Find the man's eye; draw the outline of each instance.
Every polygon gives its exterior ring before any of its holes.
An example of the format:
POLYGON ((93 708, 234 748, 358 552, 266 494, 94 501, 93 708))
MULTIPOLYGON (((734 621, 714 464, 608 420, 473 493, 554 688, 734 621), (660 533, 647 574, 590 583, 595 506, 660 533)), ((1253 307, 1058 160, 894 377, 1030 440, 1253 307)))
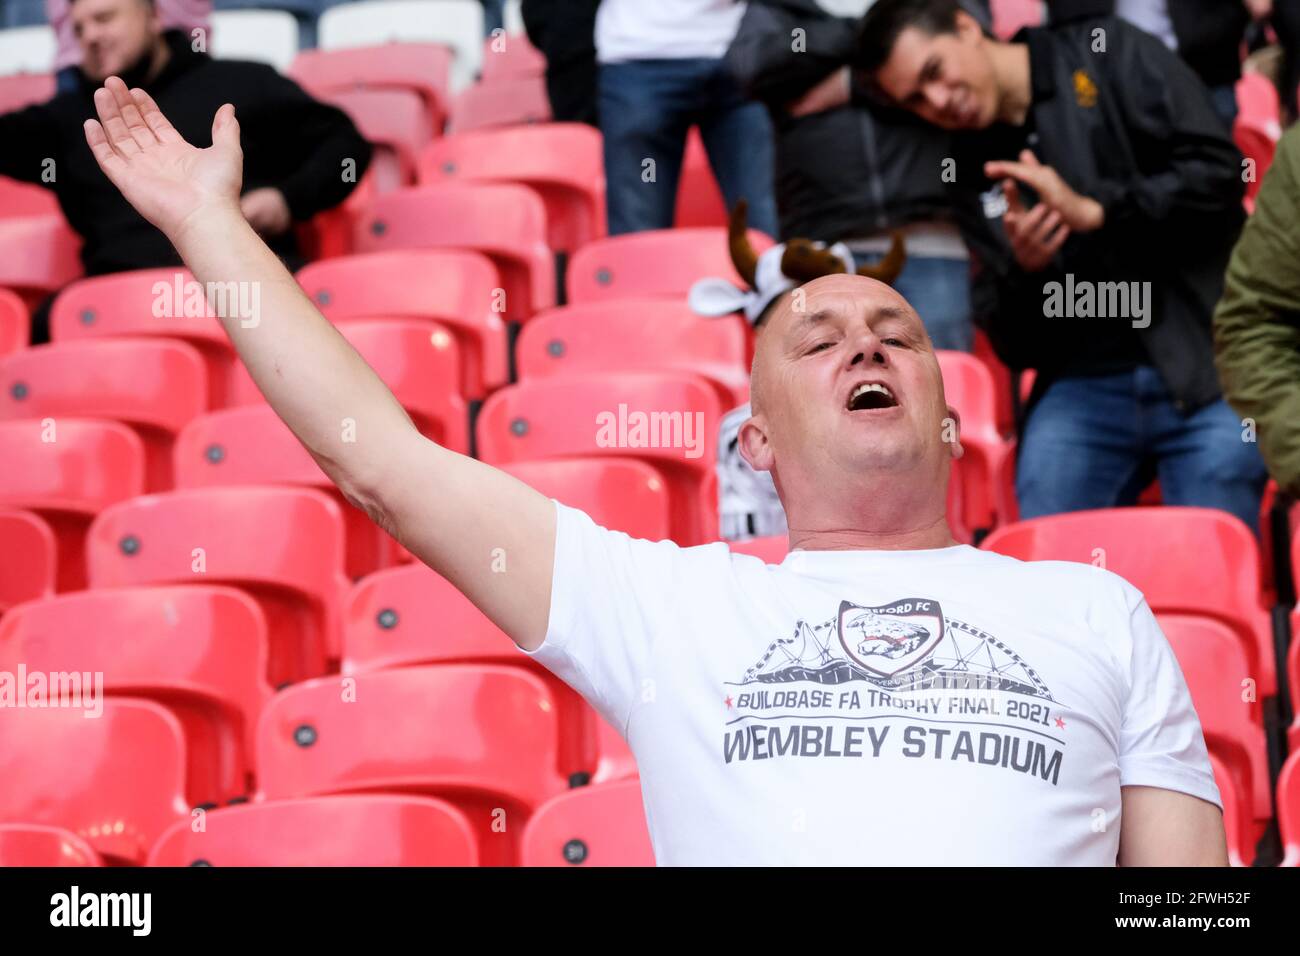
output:
POLYGON ((901 346, 906 345, 904 341, 895 337, 891 337, 882 339, 882 343, 889 345, 896 345, 901 346))
POLYGON ((824 349, 831 347, 832 343, 830 342, 821 342, 809 349, 805 354, 809 355, 814 354, 824 349))

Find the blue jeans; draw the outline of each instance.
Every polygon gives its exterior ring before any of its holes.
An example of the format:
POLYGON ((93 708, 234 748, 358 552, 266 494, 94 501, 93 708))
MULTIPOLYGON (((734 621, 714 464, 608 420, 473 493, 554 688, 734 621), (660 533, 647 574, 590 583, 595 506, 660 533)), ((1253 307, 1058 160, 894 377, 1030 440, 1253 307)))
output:
POLYGON ((749 226, 777 236, 777 216, 774 195, 774 157, 773 134, 767 112, 761 104, 744 99, 721 59, 642 60, 600 65, 598 84, 599 121, 604 140, 608 227, 609 235, 672 227, 684 147, 689 127, 697 124, 711 165, 729 209, 741 198, 747 199, 749 226), (653 160, 653 177, 649 174, 647 160, 653 160))
MULTIPOLYGON (((935 349, 971 352, 974 342, 974 329, 971 318, 969 262, 965 260, 909 256, 893 286, 911 305, 922 319, 935 349)), ((854 256, 860 266, 875 264, 883 257, 878 254, 854 256)))
POLYGON ((1145 365, 1127 373, 1068 377, 1055 380, 1031 410, 1021 440, 1015 485, 1022 519, 1070 511, 1131 505, 1154 476, 1159 479, 1163 501, 1168 504, 1217 508, 1237 516, 1253 530, 1258 530, 1260 501, 1268 475, 1255 443, 1243 441, 1243 423, 1222 398, 1186 416, 1177 410, 1156 369, 1145 365))

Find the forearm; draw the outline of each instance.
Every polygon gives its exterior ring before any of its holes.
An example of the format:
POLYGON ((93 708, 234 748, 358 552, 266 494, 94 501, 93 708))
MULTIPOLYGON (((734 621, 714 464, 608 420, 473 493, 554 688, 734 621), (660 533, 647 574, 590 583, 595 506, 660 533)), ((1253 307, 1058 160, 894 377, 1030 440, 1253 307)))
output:
POLYGON ((270 405, 306 447, 327 474, 349 497, 371 495, 399 436, 416 433, 412 422, 387 388, 356 351, 316 309, 287 270, 247 224, 236 206, 194 213, 173 238, 178 251, 208 295, 240 357, 270 405))

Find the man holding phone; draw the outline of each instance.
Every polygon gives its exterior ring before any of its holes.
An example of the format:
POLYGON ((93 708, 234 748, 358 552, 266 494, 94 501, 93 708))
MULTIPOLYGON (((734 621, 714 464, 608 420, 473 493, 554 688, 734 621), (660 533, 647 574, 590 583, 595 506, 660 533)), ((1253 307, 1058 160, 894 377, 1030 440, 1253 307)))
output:
POLYGON ((957 134, 949 174, 967 244, 977 260, 973 296, 976 319, 1009 367, 1038 370, 1020 445, 1016 484, 1022 517, 1134 503, 1145 486, 1158 477, 1166 503, 1222 508, 1255 527, 1265 475, 1258 452, 1222 396, 1214 367, 1210 322, 1230 252, 1243 220, 1243 162, 1200 79, 1159 40, 1114 17, 1085 18, 1055 27, 1023 30, 1007 43, 992 38, 953 0, 878 0, 862 22, 856 66, 881 97, 957 134))

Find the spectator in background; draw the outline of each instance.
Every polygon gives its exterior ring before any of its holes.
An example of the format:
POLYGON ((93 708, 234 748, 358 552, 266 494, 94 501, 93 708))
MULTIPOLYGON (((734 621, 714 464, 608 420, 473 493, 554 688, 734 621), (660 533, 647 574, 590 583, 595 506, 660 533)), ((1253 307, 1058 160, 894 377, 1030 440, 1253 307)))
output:
POLYGON ((951 201, 942 178, 945 158, 952 156, 949 134, 899 111, 881 108, 852 87, 849 68, 859 19, 873 0, 751 0, 726 58, 744 91, 767 105, 775 131, 777 204, 782 241, 796 235, 845 244, 859 263, 878 262, 888 251, 893 230, 901 231, 906 241, 907 265, 893 284, 922 317, 935 348, 969 351, 973 344, 969 289, 969 255, 950 209, 951 201))
MULTIPOLYGON (((54 192, 71 227, 83 238, 81 257, 87 275, 180 264, 181 260, 164 235, 137 214, 102 173, 84 139, 83 124, 96 115, 92 91, 112 74, 146 90, 159 104, 188 142, 210 144, 212 116, 223 103, 233 103, 243 131, 244 157, 242 208, 248 221, 292 268, 301 263, 292 226, 344 201, 368 166, 372 149, 341 110, 314 100, 267 64, 215 60, 192 49, 189 37, 178 31, 164 32, 152 0, 72 0, 72 21, 84 52, 76 89, 59 94, 50 101, 0 116, 0 174, 41 185, 54 192)), ((33 320, 33 341, 43 341, 48 332, 43 308, 33 320)))
POLYGON ((1234 86, 1241 74, 1241 46, 1251 20, 1265 20, 1272 11, 1273 0, 1148 0, 1050 0, 1048 7, 1050 22, 1056 24, 1080 17, 1114 15, 1157 37, 1189 65, 1209 88, 1217 111, 1230 126, 1237 112, 1234 86))
POLYGON ((524 0, 521 11, 529 41, 545 56, 547 93, 554 121, 585 122, 597 127, 597 72, 594 30, 598 0, 524 0))
POLYGON ((1224 270, 1243 219, 1242 160, 1198 77, 1156 38, 1114 18, 1025 30, 1011 43, 996 42, 951 0, 879 0, 863 21, 858 63, 884 96, 957 135, 955 194, 968 244, 977 260, 975 312, 1003 361, 1014 369, 1035 368, 1037 375, 1019 448, 1017 491, 1022 517, 1130 504, 1157 475, 1166 503, 1223 508, 1255 528, 1265 472, 1255 446, 1243 441, 1241 422, 1222 398, 1214 364, 1211 316, 1222 291, 1224 270), (1095 27, 1106 29, 1106 53, 1093 51, 1095 27))
POLYGON ((1278 485, 1293 497, 1300 498, 1300 229, 1300 129, 1294 127, 1282 137, 1272 165, 1260 187, 1253 216, 1248 220, 1228 266, 1224 294, 1214 315, 1216 361, 1228 401, 1244 419, 1253 422, 1261 453, 1278 485))
MULTIPOLYGON (((82 49, 75 32, 71 7, 74 0, 45 0, 46 17, 55 34, 56 54, 54 67, 57 93, 74 91, 79 83, 78 68, 82 60, 82 49)), ((162 31, 178 30, 194 41, 194 31, 201 30, 204 38, 202 49, 208 49, 211 41, 210 19, 212 11, 212 0, 154 0, 162 31)))
POLYGON ((732 0, 603 0, 596 15, 595 42, 599 66, 598 111, 604 142, 609 234, 672 227, 685 140, 690 126, 698 125, 714 172, 729 209, 741 198, 748 200, 751 226, 775 236, 778 224, 773 193, 773 153, 771 125, 762 105, 745 99, 723 59, 746 7, 732 0))

